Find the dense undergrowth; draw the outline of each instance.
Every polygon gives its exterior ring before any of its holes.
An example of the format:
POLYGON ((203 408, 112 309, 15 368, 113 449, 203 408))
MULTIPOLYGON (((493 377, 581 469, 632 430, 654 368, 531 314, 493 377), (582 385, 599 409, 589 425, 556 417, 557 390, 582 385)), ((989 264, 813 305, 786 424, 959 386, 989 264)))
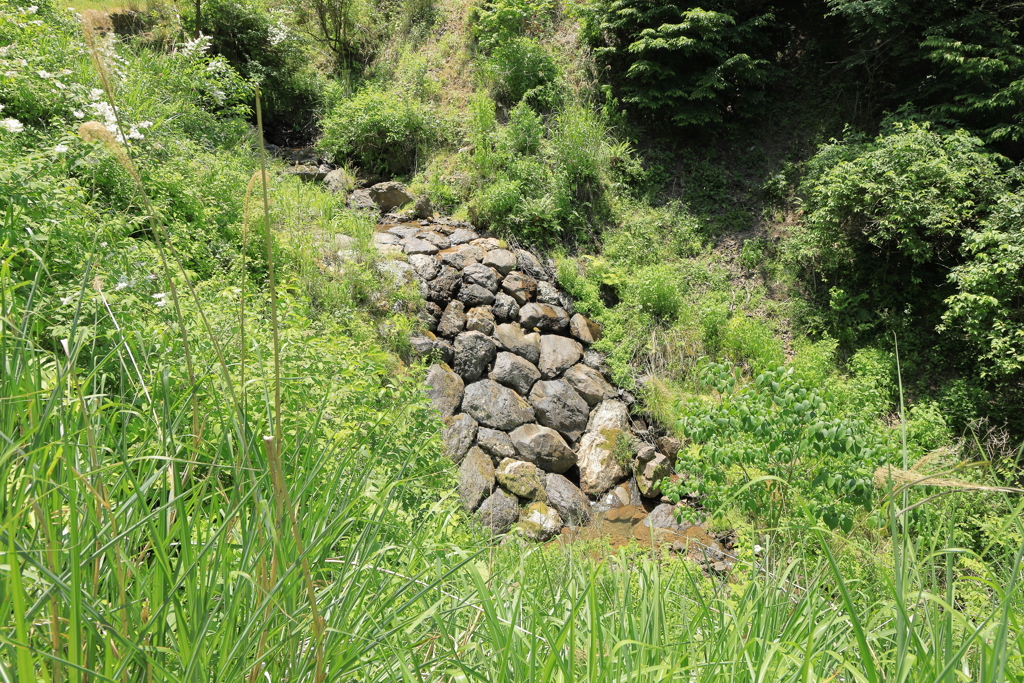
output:
MULTIPOLYGON (((539 1, 266 4, 213 0, 199 6, 151 7, 152 22, 141 36, 117 39, 63 7, 0 5, 0 521, 0 676, 5 680, 474 680, 501 681, 800 680, 1023 680, 1024 662, 1019 426, 1021 194, 1011 156, 1020 118, 999 104, 1013 93, 1016 37, 992 39, 1002 65, 984 77, 952 65, 959 78, 980 78, 992 102, 943 100, 940 86, 883 124, 879 111, 906 94, 907 73, 896 68, 871 94, 878 110, 850 118, 872 134, 842 133, 833 109, 787 143, 767 144, 778 119, 805 125, 808 114, 773 106, 763 87, 805 73, 767 48, 785 39, 790 13, 752 14, 738 4, 664 18, 665 8, 625 2, 560 5, 539 1), (678 469, 688 476, 665 489, 714 528, 737 532, 736 566, 728 578, 641 547, 494 545, 463 518, 418 367, 401 360, 419 298, 392 283, 372 246, 372 222, 345 209, 344 198, 271 172, 265 213, 254 95, 260 83, 273 140, 302 140, 319 124, 318 148, 358 175, 401 177, 442 211, 551 253, 560 283, 605 331, 599 344, 618 382, 641 395, 647 412, 687 441, 678 469), (355 237, 355 258, 334 259, 337 234, 355 237), (678 129, 659 128, 645 115, 667 107, 678 129), (757 109, 769 113, 760 127, 727 127, 757 109), (684 85, 654 101, 667 73, 684 85)), ((898 50, 887 57, 905 69, 962 50, 956 14, 937 10, 924 56, 898 50)), ((880 68, 863 50, 872 28, 857 2, 841 2, 823 24, 845 15, 858 29, 845 57, 851 73, 880 68)), ((901 9, 892 21, 911 32, 919 21, 901 9)), ((1006 11, 1001 5, 971 14, 977 22, 1006 11)))

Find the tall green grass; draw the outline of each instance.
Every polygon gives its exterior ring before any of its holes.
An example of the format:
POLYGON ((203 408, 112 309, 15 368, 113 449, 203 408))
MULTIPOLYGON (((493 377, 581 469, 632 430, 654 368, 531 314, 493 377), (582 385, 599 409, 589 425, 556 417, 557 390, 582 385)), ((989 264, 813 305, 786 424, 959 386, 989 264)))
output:
MULTIPOLYGON (((700 565, 633 547, 610 553, 601 543, 531 547, 484 538, 456 508, 437 436, 439 424, 420 389, 420 368, 405 368, 381 350, 359 307, 391 304, 364 263, 348 263, 340 277, 283 270, 279 287, 255 285, 314 211, 318 228, 342 226, 367 246, 370 228, 324 204, 312 207, 305 190, 280 182, 261 219, 255 219, 237 272, 188 278, 172 240, 159 288, 180 287, 180 305, 136 315, 131 297, 118 298, 103 283, 99 233, 35 249, 0 240, 0 673, 1 681, 462 681, 1024 681, 1020 548, 1008 543, 972 550, 956 546, 957 495, 943 499, 945 515, 929 535, 910 537, 902 523, 908 505, 889 503, 890 527, 879 531, 877 566, 854 577, 846 540, 803 528, 776 530, 763 556, 742 552, 730 577, 709 576, 700 565), (70 311, 55 340, 49 318, 56 305, 52 263, 73 246, 76 259, 61 272, 61 311, 70 311)), ((993 537, 1020 538, 1022 504, 1013 500, 993 537)), ((4 217, 3 236, 20 231, 13 211, 4 217)), ((227 207, 241 215, 239 196, 227 207)))

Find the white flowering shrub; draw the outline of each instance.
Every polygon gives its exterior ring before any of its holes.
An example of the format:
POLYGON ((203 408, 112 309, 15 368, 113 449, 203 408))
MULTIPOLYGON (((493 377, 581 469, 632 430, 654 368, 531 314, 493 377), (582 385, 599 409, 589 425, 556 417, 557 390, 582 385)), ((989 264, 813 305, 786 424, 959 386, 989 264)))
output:
MULTIPOLYGON (((0 2, 0 101, 5 105, 4 118, 16 120, 24 125, 40 125, 54 118, 68 118, 71 110, 79 107, 88 100, 88 90, 82 83, 82 67, 87 60, 82 42, 72 34, 76 23, 70 13, 44 17, 37 7, 15 7, 0 2)), ((15 127, 15 123, 5 122, 3 128, 8 131, 15 127)))
POLYGON ((264 122, 269 129, 281 131, 310 125, 321 99, 322 77, 312 66, 303 38, 286 28, 282 11, 269 9, 259 0, 206 0, 202 7, 202 30, 211 36, 210 52, 222 57, 250 83, 259 83, 261 90, 264 122))

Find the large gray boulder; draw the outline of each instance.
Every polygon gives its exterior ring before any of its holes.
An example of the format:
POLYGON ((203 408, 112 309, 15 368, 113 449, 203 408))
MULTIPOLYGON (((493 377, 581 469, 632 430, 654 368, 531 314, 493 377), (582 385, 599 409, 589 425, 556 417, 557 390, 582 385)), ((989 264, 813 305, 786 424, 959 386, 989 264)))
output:
POLYGON ((544 474, 535 464, 508 458, 503 460, 495 471, 495 475, 498 482, 504 489, 523 499, 537 501, 546 501, 546 490, 544 484, 544 474))
POLYGON ((434 349, 434 340, 426 336, 419 335, 410 337, 410 344, 415 355, 419 357, 429 355, 434 349))
POLYGON ((433 256, 427 255, 417 254, 409 256, 408 261, 415 269, 420 278, 424 280, 431 280, 437 276, 441 264, 438 259, 433 256))
POLYGON ((416 313, 416 317, 421 326, 432 333, 436 333, 438 324, 443 313, 437 305, 432 302, 427 301, 423 307, 416 313))
POLYGON ((338 168, 327 173, 323 180, 323 184, 326 190, 333 194, 346 194, 352 191, 354 187, 354 180, 343 168, 338 168))
POLYGON ((438 355, 439 360, 443 363, 447 364, 449 367, 454 364, 454 348, 451 343, 443 339, 435 338, 433 341, 434 350, 438 355))
POLYGON ((550 276, 547 270, 541 263, 539 259, 530 252, 525 250, 520 249, 515 251, 518 263, 519 270, 532 277, 539 280, 551 280, 550 276))
POLYGON ((541 378, 541 373, 534 365, 522 357, 502 350, 497 355, 493 369, 489 374, 490 378, 513 389, 522 396, 528 395, 535 382, 541 378))
POLYGON ((499 285, 498 281, 499 277, 495 270, 481 263, 474 263, 467 266, 463 271, 463 279, 467 284, 476 285, 483 287, 492 293, 497 292, 499 285))
POLYGON ((576 455, 568 446, 561 435, 556 430, 536 424, 532 423, 522 425, 510 433, 509 437, 516 452, 516 457, 520 460, 531 463, 548 472, 563 473, 570 469, 576 462, 576 455))
POLYGON ((524 329, 531 330, 536 329, 543 333, 563 334, 567 331, 569 323, 569 316, 563 308, 546 304, 533 303, 521 304, 519 320, 524 329))
POLYGON ((507 458, 514 458, 516 454, 515 450, 509 435, 504 432, 497 430, 484 427, 478 429, 477 434, 477 444, 483 451, 491 456, 494 462, 500 462, 507 458))
POLYGON ((349 194, 348 203, 351 208, 361 211, 378 211, 379 209, 370 194, 369 190, 363 189, 358 189, 349 194))
POLYGON ((436 277, 428 283, 428 298, 435 303, 441 306, 446 306, 450 300, 454 299, 459 290, 462 282, 460 273, 455 269, 447 265, 441 267, 436 277))
POLYGON ((417 284, 418 280, 415 268, 408 263, 400 260, 391 259, 386 261, 378 262, 375 266, 377 270, 383 274, 389 274, 394 280, 396 286, 401 287, 417 284))
POLYGON ((582 526, 590 521, 590 502, 583 492, 562 475, 557 473, 547 473, 545 481, 546 492, 548 505, 556 509, 565 523, 571 526, 582 526))
POLYGON ((589 416, 589 406, 564 380, 553 380, 551 381, 540 381, 535 384, 529 395, 529 400, 541 425, 557 430, 573 442, 578 441, 586 429, 589 416))
POLYGON ((564 336, 552 335, 542 335, 540 342, 540 359, 538 367, 542 377, 546 379, 554 379, 578 362, 582 354, 583 349, 579 342, 564 336))
POLYGON ((627 407, 621 402, 616 400, 606 400, 597 406, 591 414, 586 433, 581 440, 576 454, 580 471, 581 489, 590 496, 599 496, 627 477, 624 464, 620 461, 622 440, 629 438, 629 423, 627 407))
POLYGON ((401 239, 412 237, 414 237, 423 231, 421 227, 406 224, 408 225, 398 225, 390 227, 387 231, 389 233, 397 236, 401 239))
POLYGON ((512 390, 488 378, 466 386, 461 407, 483 426, 509 432, 523 424, 535 421, 534 409, 522 397, 512 390))
POLYGON ((608 381, 612 381, 612 372, 606 361, 605 355, 600 352, 592 350, 588 350, 584 353, 583 360, 583 364, 599 372, 608 381))
POLYGON ((480 332, 470 331, 459 334, 454 340, 455 354, 454 371, 467 382, 474 382, 484 375, 485 371, 495 356, 496 346, 490 338, 480 332))
POLYGON ((495 302, 493 306, 493 310, 496 320, 501 323, 505 323, 518 321, 519 311, 519 306, 513 298, 507 294, 503 293, 498 293, 495 297, 495 302))
POLYGON ((495 326, 494 335, 501 347, 508 351, 524 358, 535 366, 540 360, 540 335, 536 333, 526 333, 518 323, 508 323, 495 326))
POLYGON ((516 523, 519 517, 518 498, 498 487, 482 504, 476 514, 478 520, 495 534, 503 534, 508 532, 516 523))
POLYGON ((679 452, 682 447, 682 443, 679 438, 672 436, 663 436, 656 440, 657 450, 666 456, 674 467, 679 452))
POLYGON ((446 365, 433 364, 427 372, 426 383, 432 388, 427 393, 434 407, 441 413, 442 417, 449 417, 458 411, 463 399, 464 383, 462 379, 446 365))
POLYGON ((463 331, 466 323, 465 306, 461 301, 453 300, 446 307, 437 326, 437 334, 443 337, 450 338, 454 338, 463 331))
POLYGON ((601 338, 601 331, 600 327, 581 314, 577 313, 570 318, 569 330, 570 334, 585 345, 590 345, 601 338))
POLYGON ((376 232, 373 237, 373 243, 376 245, 399 245, 402 238, 396 235, 386 232, 376 232))
POLYGON ((409 194, 401 183, 390 181, 376 184, 369 188, 368 193, 370 197, 380 210, 386 213, 391 211, 413 201, 413 197, 409 194))
POLYGON ((438 253, 438 247, 428 241, 420 239, 416 237, 407 237, 400 242, 404 252, 408 255, 432 255, 438 253))
POLYGON ((443 264, 461 271, 469 265, 475 262, 470 253, 458 247, 454 247, 449 249, 443 250, 437 255, 443 264))
POLYGON ((530 504, 520 512, 520 518, 517 528, 524 537, 535 542, 546 542, 559 532, 563 526, 563 522, 557 510, 543 502, 536 502, 530 504))
POLYGON ((449 456, 455 464, 460 464, 471 447, 477 434, 478 428, 476 421, 466 413, 462 413, 444 419, 445 426, 442 433, 445 446, 449 456))
POLYGON ((490 306, 480 306, 471 309, 467 312, 466 319, 466 328, 472 331, 476 331, 489 336, 493 333, 495 323, 493 313, 490 306))
POLYGON ((615 399, 609 399, 600 403, 591 414, 587 427, 587 431, 598 431, 611 429, 625 432, 629 431, 629 416, 628 409, 624 403, 615 399))
POLYGON ((494 294, 484 287, 474 284, 463 284, 459 291, 458 298, 466 304, 469 308, 481 306, 488 306, 494 303, 495 299, 494 294))
POLYGON ((562 293, 558 290, 557 286, 552 283, 544 281, 538 282, 536 299, 538 303, 546 304, 554 306, 563 306, 563 300, 562 293))
POLYGON ((658 505, 642 522, 643 525, 651 528, 662 528, 680 534, 684 533, 693 525, 687 521, 677 521, 675 514, 675 506, 664 503, 658 505))
POLYGON ((428 231, 421 232, 416 235, 417 238, 430 243, 437 247, 440 250, 450 248, 450 241, 448 237, 437 232, 428 230, 428 231))
POLYGON ((469 450, 459 468, 458 477, 460 498, 465 509, 470 512, 476 509, 491 493, 494 489, 496 480, 494 467, 491 459, 478 448, 474 447, 469 450))
POLYGON ((483 264, 495 269, 503 276, 515 269, 517 261, 513 253, 505 249, 497 248, 489 250, 483 261, 483 264))
POLYGON ((479 238, 470 242, 471 245, 480 247, 487 251, 500 248, 501 244, 498 239, 492 237, 490 238, 479 238))
POLYGON ((625 478, 627 474, 618 458, 617 449, 617 440, 622 432, 617 433, 610 431, 595 431, 586 433, 581 440, 577 453, 577 457, 580 473, 581 489, 590 496, 599 496, 625 478))
POLYGON ((583 364, 576 364, 564 372, 563 379, 592 407, 604 400, 613 398, 617 396, 617 390, 609 384, 599 372, 583 364))
POLYGON ((536 280, 518 271, 514 271, 507 274, 504 278, 501 284, 502 291, 512 297, 519 306, 522 306, 532 299, 536 292, 537 286, 536 280))
POLYGON ((471 230, 463 228, 455 229, 450 236, 451 243, 454 245, 458 245, 470 242, 479 238, 479 235, 475 232, 471 230))

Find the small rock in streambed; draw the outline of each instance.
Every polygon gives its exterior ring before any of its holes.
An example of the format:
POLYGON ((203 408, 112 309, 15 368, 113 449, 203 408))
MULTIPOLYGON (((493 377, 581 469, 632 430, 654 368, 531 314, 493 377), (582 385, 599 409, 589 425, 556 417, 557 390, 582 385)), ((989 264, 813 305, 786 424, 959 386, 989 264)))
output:
POLYGON ((534 502, 522 510, 517 530, 525 537, 536 542, 545 542, 550 539, 562 529, 563 522, 557 511, 543 502, 534 502))

